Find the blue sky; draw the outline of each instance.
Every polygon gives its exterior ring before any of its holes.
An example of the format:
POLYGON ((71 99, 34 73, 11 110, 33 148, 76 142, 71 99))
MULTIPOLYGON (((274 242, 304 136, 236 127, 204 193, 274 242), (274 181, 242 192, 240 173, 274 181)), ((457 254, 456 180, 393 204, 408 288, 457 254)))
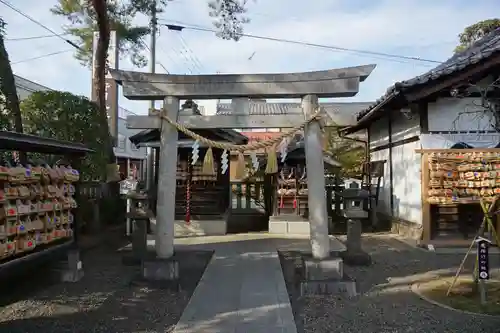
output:
MULTIPOLYGON (((483 19, 491 18, 492 13, 500 13, 500 2, 492 0, 443 0, 439 1, 423 0, 314 0, 307 1, 291 0, 249 0, 248 15, 252 22, 246 26, 246 32, 250 34, 303 41, 443 61, 449 57, 458 41, 457 35, 467 26, 483 19)), ((433 68, 431 63, 391 59, 248 38, 243 38, 238 42, 220 40, 212 33, 188 30, 178 33, 161 28, 158 44, 157 60, 172 73, 217 73, 286 72, 317 70, 374 63, 378 66, 370 77, 361 85, 360 93, 348 101, 372 101, 381 96, 393 82, 411 78, 433 68)), ((59 51, 70 50, 70 46, 60 39, 55 37, 26 41, 6 41, 15 74, 51 88, 89 96, 91 84, 91 74, 89 69, 81 66, 72 56, 71 51, 30 61, 23 60, 59 51)), ((163 22, 179 21, 187 24, 212 28, 205 0, 174 0, 160 17, 163 22)), ((7 0, 17 8, 59 33, 68 22, 51 14, 49 10, 57 1, 53 0, 7 0)), ((0 14, 7 22, 7 39, 46 35, 47 31, 0 4, 0 14)), ((147 102, 132 102, 120 97, 120 105, 137 113, 145 113, 148 107, 147 102)), ((134 69, 125 57, 119 65, 124 69, 134 69)), ((137 22, 146 22, 147 18, 140 17, 137 22)), ((161 66, 157 65, 157 72, 164 72, 161 66)))

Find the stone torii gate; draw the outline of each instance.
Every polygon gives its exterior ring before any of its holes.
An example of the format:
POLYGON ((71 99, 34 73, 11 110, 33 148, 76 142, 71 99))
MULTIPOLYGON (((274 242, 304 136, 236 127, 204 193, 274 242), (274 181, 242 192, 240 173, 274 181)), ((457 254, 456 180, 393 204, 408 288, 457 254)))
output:
MULTIPOLYGON (((291 128, 302 122, 319 108, 318 98, 351 97, 358 93, 360 83, 370 75, 376 65, 360 66, 322 71, 275 74, 178 75, 164 74, 153 74, 129 71, 111 71, 112 76, 123 88, 123 93, 126 98, 133 100, 163 100, 167 117, 191 129, 202 128, 291 128), (302 107, 283 115, 250 115, 245 103, 233 103, 233 110, 227 115, 206 116, 180 113, 180 99, 237 99, 240 98, 302 98, 302 107)), ((177 130, 166 121, 155 115, 127 117, 127 127, 133 129, 160 129, 161 136, 160 145, 156 227, 156 251, 158 259, 169 259, 174 253, 174 223, 177 157, 177 130)), ((322 144, 322 134, 319 121, 315 119, 305 127, 306 167, 308 171, 308 197, 311 246, 313 257, 318 260, 327 258, 330 252, 329 245, 322 144)))

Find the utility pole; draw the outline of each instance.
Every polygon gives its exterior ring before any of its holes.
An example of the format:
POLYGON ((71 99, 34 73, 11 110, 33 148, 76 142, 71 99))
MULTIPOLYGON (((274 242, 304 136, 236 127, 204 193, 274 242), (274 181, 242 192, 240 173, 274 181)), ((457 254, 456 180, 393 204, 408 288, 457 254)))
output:
MULTIPOLYGON (((157 17, 156 2, 154 2, 151 11, 151 18, 150 23, 151 27, 150 48, 150 61, 149 65, 150 69, 150 73, 155 73, 156 57, 156 45, 157 23, 157 17)), ((154 175, 155 165, 154 167, 155 157, 155 149, 148 146, 147 150, 146 171, 146 185, 148 190, 152 190, 154 187, 155 178, 154 175)), ((155 108, 155 102, 151 101, 150 106, 151 110, 155 108)), ((155 167, 158 168, 158 166, 155 167)))

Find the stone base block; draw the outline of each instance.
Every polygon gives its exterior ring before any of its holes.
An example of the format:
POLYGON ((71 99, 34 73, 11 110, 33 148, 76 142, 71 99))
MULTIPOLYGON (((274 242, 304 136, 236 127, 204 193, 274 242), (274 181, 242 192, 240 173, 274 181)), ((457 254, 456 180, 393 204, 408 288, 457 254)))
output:
POLYGON ((280 234, 303 235, 310 235, 310 226, 309 221, 305 219, 300 216, 294 215, 281 215, 279 216, 271 216, 269 220, 268 229, 270 234, 280 234))
POLYGON ((357 295, 356 286, 355 281, 348 280, 334 281, 303 281, 300 286, 301 296, 312 295, 341 295, 349 297, 353 297, 357 295))
POLYGON ((76 249, 70 249, 67 254, 67 262, 61 262, 61 264, 57 270, 60 272, 60 277, 63 282, 78 282, 83 278, 84 274, 82 261, 80 259, 80 252, 76 249))
POLYGON ((227 221, 224 219, 219 219, 215 220, 192 220, 189 224, 182 220, 175 220, 175 237, 187 237, 204 236, 225 235, 227 232, 227 221))
POLYGON ((354 266, 369 266, 371 263, 371 256, 367 253, 363 251, 346 251, 341 253, 342 257, 342 258, 346 264, 354 266))
POLYGON ((322 260, 318 260, 313 258, 303 258, 303 265, 305 272, 305 276, 307 281, 332 280, 338 280, 342 279, 344 275, 343 266, 343 260, 340 258, 327 258, 322 260))
POLYGON ((288 222, 288 228, 287 233, 289 234, 306 235, 310 235, 310 225, 308 221, 290 221, 292 222, 288 222))
POLYGON ((304 254, 302 258, 302 263, 304 279, 301 283, 301 295, 336 294, 351 297, 356 295, 356 285, 355 281, 351 279, 344 273, 343 264, 343 260, 339 253, 332 253, 331 257, 319 260, 314 258, 309 254, 304 254))
POLYGON ((283 221, 272 221, 270 218, 268 226, 268 232, 271 234, 286 234, 288 230, 288 226, 287 222, 283 221))
POLYGON ((179 263, 175 260, 170 258, 168 259, 162 259, 157 258, 150 260, 144 260, 142 264, 142 277, 147 280, 160 281, 167 281, 178 280, 179 276, 179 263))

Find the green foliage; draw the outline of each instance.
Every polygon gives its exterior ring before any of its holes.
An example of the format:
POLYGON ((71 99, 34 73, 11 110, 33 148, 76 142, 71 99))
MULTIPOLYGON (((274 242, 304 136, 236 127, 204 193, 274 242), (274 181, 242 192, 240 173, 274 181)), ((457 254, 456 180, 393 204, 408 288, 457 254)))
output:
MULTIPOLYGON (((14 130, 22 134, 23 129, 19 106, 19 99, 17 93, 14 76, 10 62, 8 53, 5 47, 5 43, 4 36, 6 23, 0 19, 0 110, 1 114, 0 119, 0 130, 14 130)), ((24 155, 22 152, 20 156, 23 161, 24 159, 24 155)))
MULTIPOLYGON (((163 12, 170 0, 133 0, 115 1, 107 0, 109 22, 111 30, 116 30, 120 55, 129 56, 133 64, 138 67, 143 67, 147 65, 147 60, 143 53, 147 48, 143 38, 151 33, 151 25, 138 26, 133 24, 134 18, 140 14, 150 17, 154 5, 156 5, 157 13, 163 12)), ((81 46, 74 56, 84 65, 90 67, 92 63, 93 32, 98 30, 95 11, 88 0, 58 0, 57 5, 50 10, 53 14, 66 18, 70 24, 64 28, 65 32, 78 39, 77 44, 81 46)), ((243 30, 241 26, 249 20, 244 17, 246 1, 236 0, 215 0, 209 3, 209 15, 214 18, 214 24, 219 30, 218 37, 225 39, 238 40, 243 30)))
POLYGON ((11 128, 9 118, 9 112, 7 106, 6 94, 3 87, 6 82, 3 75, 3 71, 7 70, 10 66, 7 51, 6 51, 4 42, 5 28, 6 24, 0 17, 0 130, 7 130, 11 128))
POLYGON ((455 48, 455 52, 459 52, 463 51, 469 47, 475 42, 483 37, 489 33, 500 27, 500 19, 489 19, 487 20, 483 20, 465 28, 463 32, 459 34, 459 38, 460 44, 455 48))
POLYGON ((107 162, 107 153, 103 150, 105 138, 100 137, 102 132, 99 128, 99 111, 95 103, 82 96, 77 96, 67 92, 53 91, 48 91, 44 92, 36 92, 31 95, 21 103, 21 110, 26 133, 84 144, 96 152, 86 156, 82 163, 81 170, 84 179, 103 179, 105 174, 105 169, 107 162))
POLYGON ((4 36, 5 34, 5 30, 6 24, 4 20, 0 17, 0 36, 4 36))
MULTIPOLYGON (((133 0, 131 1, 108 1, 107 5, 109 21, 111 30, 116 30, 119 42, 118 46, 120 54, 125 54, 130 56, 133 63, 140 68, 146 66, 146 60, 142 53, 146 47, 143 42, 142 38, 150 33, 150 26, 133 26, 132 21, 139 12, 147 13, 150 12, 149 5, 154 1, 150 0, 133 0)), ((50 10, 54 15, 65 17, 69 21, 70 25, 64 28, 64 32, 70 34, 78 39, 77 44, 81 46, 76 52, 75 57, 84 65, 90 67, 92 63, 93 31, 98 31, 96 15, 93 7, 89 5, 87 0, 58 0, 58 4, 50 10)), ((165 6, 167 1, 160 1, 159 6, 165 6)))
POLYGON ((340 137, 338 134, 337 129, 333 127, 328 127, 325 132, 325 135, 327 139, 326 146, 326 151, 331 157, 340 162, 342 166, 341 173, 342 177, 358 177, 361 175, 362 165, 365 161, 365 148, 362 143, 340 137))
POLYGON ((233 40, 237 41, 240 39, 243 32, 243 25, 251 21, 245 16, 246 12, 246 0, 241 1, 239 0, 215 0, 208 3, 210 11, 209 15, 214 18, 213 24, 218 30, 217 36, 226 40, 233 40))

